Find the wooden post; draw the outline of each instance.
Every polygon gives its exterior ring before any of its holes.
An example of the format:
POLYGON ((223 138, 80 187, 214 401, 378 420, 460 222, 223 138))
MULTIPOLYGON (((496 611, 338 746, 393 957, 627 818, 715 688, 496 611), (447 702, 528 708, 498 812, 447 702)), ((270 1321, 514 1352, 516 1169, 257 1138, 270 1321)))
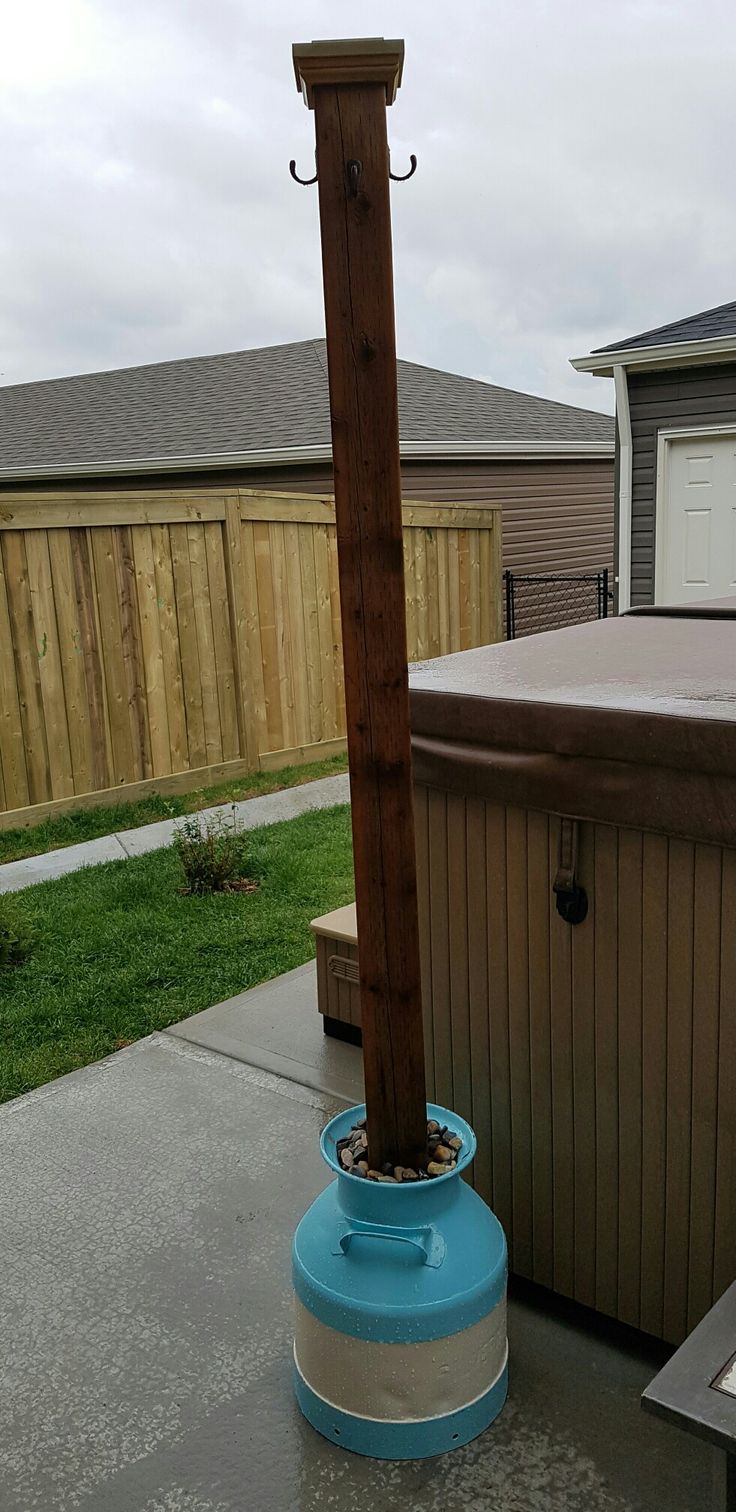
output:
POLYGON ((395 97, 403 62, 403 41, 368 40, 299 44, 293 47, 297 84, 315 115, 317 158, 351 792, 368 1139, 371 1164, 416 1164, 426 1158, 426 1105, 411 767, 405 601, 386 108, 395 97))

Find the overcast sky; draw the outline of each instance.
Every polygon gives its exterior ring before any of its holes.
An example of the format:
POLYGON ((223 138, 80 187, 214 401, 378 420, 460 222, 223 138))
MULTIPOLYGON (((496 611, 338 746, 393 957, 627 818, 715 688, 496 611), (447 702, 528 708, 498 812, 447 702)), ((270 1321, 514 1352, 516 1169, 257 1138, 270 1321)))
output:
POLYGON ((313 161, 313 119, 295 91, 290 42, 328 36, 403 35, 406 41, 405 81, 388 118, 394 168, 403 172, 414 150, 420 165, 411 183, 393 187, 398 350, 407 358, 590 407, 612 409, 611 382, 575 375, 566 360, 613 339, 735 298, 736 197, 734 193, 736 10, 732 0, 525 0, 301 0, 5 0, 0 20, 0 372, 5 383, 306 338, 323 332, 316 190, 298 188, 287 175, 292 155, 306 177, 313 161))

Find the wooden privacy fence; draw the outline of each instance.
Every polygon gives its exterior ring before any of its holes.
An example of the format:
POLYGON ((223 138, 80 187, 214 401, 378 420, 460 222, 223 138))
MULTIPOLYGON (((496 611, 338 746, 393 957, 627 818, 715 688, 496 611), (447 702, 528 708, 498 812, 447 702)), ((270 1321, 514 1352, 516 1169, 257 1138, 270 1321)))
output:
MULTIPOLYGON (((0 827, 35 821, 48 811, 116 800, 123 784, 136 792, 182 790, 237 776, 245 770, 325 755, 344 746, 345 718, 334 511, 332 499, 241 490, 190 489, 158 492, 0 494, 0 827)), ((497 640, 501 634, 501 510, 410 503, 403 510, 410 661, 497 640)))

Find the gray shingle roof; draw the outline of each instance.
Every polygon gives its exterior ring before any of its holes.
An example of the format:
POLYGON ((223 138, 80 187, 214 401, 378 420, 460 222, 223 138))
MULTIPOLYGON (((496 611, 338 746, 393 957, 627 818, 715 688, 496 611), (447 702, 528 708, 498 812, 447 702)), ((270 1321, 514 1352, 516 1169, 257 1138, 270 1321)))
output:
MULTIPOLYGON (((71 464, 90 467, 110 463, 330 445, 330 426, 324 341, 315 340, 10 386, 0 386, 0 470, 37 467, 46 471, 71 464)), ((401 437, 403 441, 554 443, 613 442, 613 421, 610 417, 399 360, 401 437)))
POLYGON ((736 335, 736 300, 713 308, 593 350, 594 354, 640 347, 656 346, 683 341, 692 341, 736 335))

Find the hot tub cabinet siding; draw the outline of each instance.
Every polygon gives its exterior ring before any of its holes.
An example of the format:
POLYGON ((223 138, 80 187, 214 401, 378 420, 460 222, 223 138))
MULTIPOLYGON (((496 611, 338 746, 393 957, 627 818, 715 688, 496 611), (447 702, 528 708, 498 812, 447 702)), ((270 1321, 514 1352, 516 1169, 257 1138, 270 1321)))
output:
POLYGON ((418 670, 412 679, 418 873, 430 1095, 470 1120, 479 1138, 473 1180, 506 1229, 511 1271, 675 1344, 683 1339, 733 1279, 736 1250, 736 770, 733 716, 716 696, 729 658, 736 667, 736 621, 700 621, 630 618, 536 637, 536 653, 522 642, 443 659, 418 670), (571 926, 557 912, 553 885, 558 868, 563 817, 575 819, 578 845, 576 877, 587 893, 587 917, 571 926), (671 658, 679 665, 676 713, 660 713, 671 658))
POLYGON ((677 1343, 694 1326, 732 1279, 736 1249, 736 1017, 736 851, 605 824, 581 823, 578 874, 590 904, 584 923, 569 927, 556 912, 552 889, 559 845, 560 817, 418 785, 415 801, 424 941, 424 980, 431 1095, 473 1122, 480 1140, 473 1181, 507 1231, 511 1271, 657 1336, 677 1343))

